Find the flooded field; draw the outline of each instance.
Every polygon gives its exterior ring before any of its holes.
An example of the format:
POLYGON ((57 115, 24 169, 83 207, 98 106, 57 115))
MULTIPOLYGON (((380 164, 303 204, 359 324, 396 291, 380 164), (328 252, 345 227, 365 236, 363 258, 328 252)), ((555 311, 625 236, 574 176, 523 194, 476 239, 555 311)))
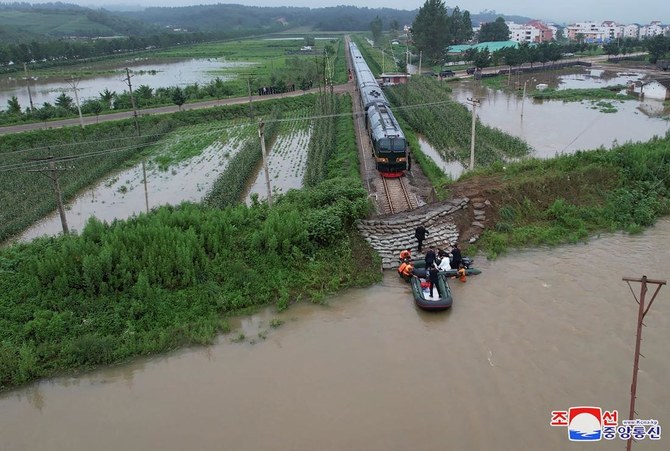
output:
MULTIPOLYGON (((101 181, 94 187, 83 192, 74 200, 66 205, 66 216, 70 230, 80 231, 91 216, 110 222, 116 219, 124 219, 146 211, 147 197, 149 208, 165 204, 176 205, 184 201, 200 201, 207 193, 221 172, 225 170, 230 159, 242 146, 247 133, 241 129, 227 131, 219 124, 220 129, 212 125, 207 132, 203 132, 202 127, 183 130, 169 136, 157 146, 156 154, 147 161, 147 192, 145 197, 143 170, 141 163, 112 175, 101 181)), ((21 242, 43 235, 55 235, 62 231, 59 215, 56 211, 31 227, 18 237, 21 242)))
POLYGON ((430 144, 430 143, 424 136, 417 136, 422 152, 436 163, 439 168, 447 175, 448 175, 455 181, 466 169, 460 161, 453 161, 446 160, 443 154, 430 144))
MULTIPOLYGON (((128 91, 125 67, 130 68, 132 77, 131 82, 134 89, 141 85, 147 85, 154 89, 162 87, 182 86, 197 83, 206 83, 218 76, 224 81, 236 77, 233 73, 226 75, 223 71, 254 63, 228 62, 223 59, 188 59, 184 60, 143 58, 111 63, 102 63, 94 67, 88 66, 65 68, 62 76, 35 77, 30 83, 30 87, 33 103, 37 108, 47 102, 53 104, 58 96, 64 92, 74 99, 74 93, 66 78, 82 73, 97 71, 112 72, 105 75, 82 76, 77 88, 80 101, 99 97, 99 93, 107 89, 112 92, 120 93, 128 91)), ((12 96, 16 96, 24 109, 30 105, 26 81, 23 72, 0 77, 0 104, 4 107, 12 96)))
MULTIPOLYGON (((301 130, 299 127, 280 134, 269 153, 267 163, 269 169, 271 192, 277 194, 286 192, 291 189, 301 189, 306 167, 309 142, 311 135, 311 130, 303 126, 301 130)), ((257 194, 259 200, 267 200, 267 188, 265 170, 262 166, 255 180, 252 184, 246 197, 246 202, 250 204, 252 195, 257 194)))
MULTIPOLYGON (((602 113, 589 99, 581 102, 535 101, 528 96, 524 99, 519 95, 489 88, 473 81, 466 81, 452 85, 455 99, 465 105, 468 98, 476 97, 482 102, 477 111, 479 119, 485 124, 522 138, 535 149, 534 157, 549 158, 557 154, 593 149, 600 147, 610 148, 613 144, 631 141, 647 141, 655 136, 663 136, 670 128, 668 118, 647 115, 653 111, 661 115, 670 113, 662 102, 630 100, 609 101, 616 109, 616 113, 602 113)), ((535 74, 531 77, 521 78, 520 83, 528 80, 533 84, 537 82, 561 87, 586 88, 608 84, 614 80, 613 85, 624 79, 633 79, 642 75, 633 75, 606 77, 611 72, 592 69, 587 74, 579 73, 571 75, 561 74, 535 74)))

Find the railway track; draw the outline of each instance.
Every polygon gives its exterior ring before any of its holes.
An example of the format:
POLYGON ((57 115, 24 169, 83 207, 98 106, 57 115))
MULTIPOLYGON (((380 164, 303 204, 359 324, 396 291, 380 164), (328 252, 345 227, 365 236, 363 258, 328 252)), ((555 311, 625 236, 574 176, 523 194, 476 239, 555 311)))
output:
POLYGON ((383 206, 386 211, 383 212, 386 214, 392 214, 413 209, 417 207, 416 201, 413 198, 408 191, 403 177, 393 178, 389 178, 381 177, 383 185, 386 201, 386 205, 383 206))

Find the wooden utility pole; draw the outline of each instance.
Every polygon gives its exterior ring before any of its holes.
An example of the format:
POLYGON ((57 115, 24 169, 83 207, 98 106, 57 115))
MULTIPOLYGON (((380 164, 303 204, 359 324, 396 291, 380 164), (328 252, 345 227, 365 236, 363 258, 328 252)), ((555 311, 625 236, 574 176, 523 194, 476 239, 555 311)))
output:
POLYGON ((131 76, 128 68, 126 69, 127 76, 125 81, 129 88, 129 92, 132 106, 135 125, 136 131, 138 136, 141 136, 140 126, 138 120, 138 115, 136 106, 132 89, 131 76))
POLYGON ((77 77, 71 77, 64 80, 72 87, 74 92, 75 98, 76 103, 80 120, 80 124, 83 129, 84 127, 84 123, 78 95, 78 85, 81 79, 77 77))
MULTIPOLYGON (((666 284, 666 280, 657 280, 649 279, 644 274, 641 278, 623 277, 622 280, 626 281, 635 299, 639 306, 638 311, 636 342, 633 369, 633 374, 631 386, 631 394, 629 415, 628 419, 632 421, 635 415, 635 406, 637 383, 637 376, 639 368, 639 361, 643 321, 658 293, 661 287, 666 284), (645 298, 647 291, 647 284, 657 285, 656 289, 647 307, 645 309, 645 298), (634 282, 641 283, 640 295, 638 300, 629 282, 634 282)), ((627 441, 627 451, 630 451, 632 446, 632 435, 627 441)))
POLYGON ((470 165, 469 169, 472 170, 474 169, 475 139, 476 125, 476 106, 480 105, 480 101, 474 98, 469 98, 467 99, 472 108, 472 116, 471 137, 470 160, 470 165))
POLYGON ((64 234, 68 234, 69 230, 66 218, 59 182, 59 171, 65 170, 65 168, 57 168, 56 165, 54 155, 50 155, 45 158, 30 159, 34 161, 48 161, 48 168, 42 169, 29 170, 28 172, 39 172, 45 175, 52 180, 53 188, 61 221, 63 232, 64 234))
POLYGON ((249 111, 250 119, 253 120, 253 108, 252 97, 251 84, 251 80, 252 76, 249 74, 247 77, 248 90, 249 102, 249 111))
POLYGON ((265 174, 267 193, 268 203, 269 207, 272 207, 272 195, 270 181, 269 170, 267 162, 267 158, 266 147, 264 137, 264 123, 262 118, 259 123, 259 135, 262 153, 263 161, 263 166, 265 174))
POLYGON ((143 180, 145 196, 146 211, 149 212, 148 188, 147 183, 146 167, 146 163, 144 159, 143 158, 142 162, 143 180))
POLYGON ((25 77, 27 85, 27 88, 31 112, 34 112, 34 108, 32 96, 30 88, 30 83, 31 77, 28 76, 27 65, 28 64, 24 62, 24 69, 25 77))

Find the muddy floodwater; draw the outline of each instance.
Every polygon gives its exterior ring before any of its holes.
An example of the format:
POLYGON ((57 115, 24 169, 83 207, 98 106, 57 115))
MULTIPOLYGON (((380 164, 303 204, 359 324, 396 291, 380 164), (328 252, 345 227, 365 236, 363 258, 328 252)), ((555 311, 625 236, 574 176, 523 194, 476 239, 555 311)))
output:
MULTIPOLYGON (((664 136, 670 128, 669 113, 661 101, 617 100, 606 100, 616 108, 616 113, 603 113, 589 99, 581 102, 543 101, 532 100, 529 93, 524 100, 520 94, 495 90, 472 81, 453 84, 454 98, 465 105, 468 98, 477 97, 481 102, 481 107, 477 109, 478 117, 483 123, 523 139, 536 150, 533 155, 542 158, 549 158, 562 153, 572 153, 578 150, 588 150, 600 147, 610 148, 615 142, 620 144, 630 141, 647 141, 655 136, 664 136)), ((558 89, 569 88, 584 89, 619 84, 640 79, 641 75, 634 73, 613 73, 604 70, 590 69, 573 74, 535 74, 531 77, 525 75, 518 81, 512 77, 511 83, 521 85, 527 80, 528 93, 536 84, 543 83, 558 89)))
MULTIPOLYGON (((217 344, 103 369, 82 376, 51 379, 0 395, 0 448, 7 451, 76 450, 310 450, 584 450, 568 440, 566 427, 550 427, 550 411, 584 405, 619 410, 619 421, 627 417, 634 345, 637 305, 622 276, 667 278, 670 265, 670 220, 664 219, 655 227, 637 236, 618 234, 595 238, 588 244, 517 252, 493 262, 477 261, 484 273, 465 282, 451 281, 455 303, 450 311, 430 314, 415 309, 408 286, 393 273, 386 273, 383 282, 370 288, 350 290, 329 300, 329 306, 297 305, 278 315, 269 309, 235 324, 239 329, 221 338, 217 344), (270 320, 282 319, 284 324, 273 330, 270 320), (231 342, 242 330, 246 338, 240 342, 231 342)), ((663 427, 670 424, 670 361, 666 347, 670 339, 670 288, 663 286, 645 321, 637 404, 638 419, 657 419, 663 427)), ((665 450, 669 436, 660 441, 640 440, 634 450, 665 450)), ((618 438, 588 447, 596 450, 622 450, 626 443, 618 438)))

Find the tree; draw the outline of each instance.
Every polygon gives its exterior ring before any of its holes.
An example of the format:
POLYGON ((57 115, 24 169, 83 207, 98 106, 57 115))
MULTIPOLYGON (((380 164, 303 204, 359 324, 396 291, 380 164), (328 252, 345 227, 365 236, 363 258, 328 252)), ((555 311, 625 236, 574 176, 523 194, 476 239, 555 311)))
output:
POLYGON ((424 56, 430 61, 436 63, 441 62, 444 56, 445 50, 448 44, 447 17, 447 12, 446 7, 442 0, 427 0, 420 9, 412 24, 411 30, 413 42, 418 50, 423 51, 424 56))
POLYGON ((379 43, 381 39, 383 26, 381 18, 377 15, 374 20, 370 23, 370 27, 375 45, 379 43))
POLYGON ((107 88, 106 87, 104 91, 99 93, 100 98, 105 104, 107 109, 111 109, 113 107, 113 103, 114 99, 116 96, 116 92, 112 92, 107 88))
POLYGON ((465 11, 461 13, 459 8, 455 7, 450 16, 447 16, 447 36, 448 44, 456 44, 465 42, 471 39, 473 35, 471 19, 469 11, 465 11))
POLYGON ((482 25, 479 34, 479 42, 504 41, 509 40, 509 36, 510 32, 508 27, 503 17, 499 17, 493 22, 487 23, 482 25))
POLYGON ((172 93, 172 100, 174 104, 178 106, 178 107, 180 111, 182 106, 186 101, 186 97, 182 89, 179 86, 175 87, 172 93))
POLYGON ((670 50, 670 38, 667 38, 661 35, 657 35, 652 38, 644 40, 644 46, 649 53, 649 59, 650 63, 655 64, 658 59, 662 58, 667 51, 670 50))
POLYGON ((20 115, 21 113, 21 107, 19 103, 18 99, 16 96, 12 96, 7 102, 7 113, 11 115, 20 115))
POLYGON ((400 30, 400 25, 397 19, 392 19, 389 25, 390 30, 396 33, 400 30))
POLYGON ((477 52, 474 57, 473 62, 476 68, 481 69, 485 67, 489 66, 491 59, 491 55, 489 49, 484 49, 477 52))
POLYGON ((65 110, 72 110, 73 108, 73 99, 65 94, 63 91, 56 99, 55 104, 56 106, 61 108, 65 110))

